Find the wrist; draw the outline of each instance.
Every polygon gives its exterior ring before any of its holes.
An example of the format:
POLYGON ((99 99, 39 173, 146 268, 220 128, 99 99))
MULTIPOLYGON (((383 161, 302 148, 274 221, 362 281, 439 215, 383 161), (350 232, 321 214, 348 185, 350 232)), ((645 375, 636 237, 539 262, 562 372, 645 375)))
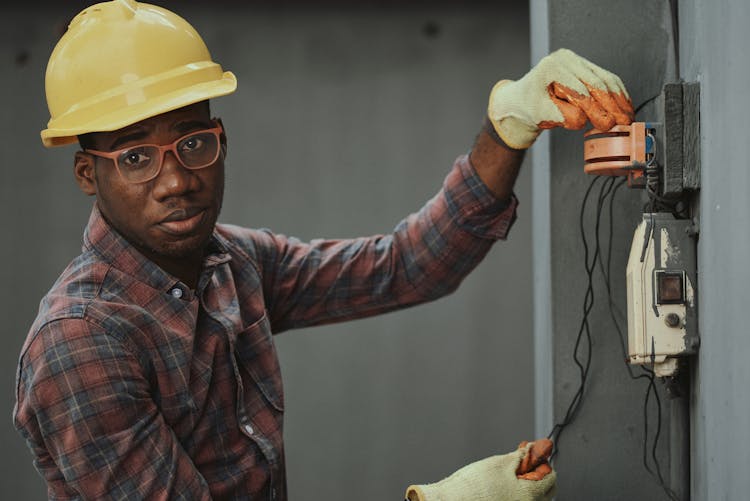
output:
POLYGON ((502 140, 498 141, 491 135, 492 126, 490 123, 488 128, 483 126, 469 155, 469 160, 474 169, 483 182, 498 200, 510 200, 515 182, 525 154, 525 149, 513 149, 506 145, 502 140))
POLYGON ((495 126, 489 116, 485 116, 482 127, 489 137, 497 144, 503 147, 513 151, 521 152, 526 150, 528 148, 519 148, 511 146, 499 135, 495 126))
POLYGON ((534 121, 529 116, 530 111, 535 106, 530 98, 524 81, 526 77, 518 81, 502 80, 495 84, 490 94, 487 115, 495 135, 501 139, 503 145, 514 150, 525 150, 531 146, 541 131, 534 121))

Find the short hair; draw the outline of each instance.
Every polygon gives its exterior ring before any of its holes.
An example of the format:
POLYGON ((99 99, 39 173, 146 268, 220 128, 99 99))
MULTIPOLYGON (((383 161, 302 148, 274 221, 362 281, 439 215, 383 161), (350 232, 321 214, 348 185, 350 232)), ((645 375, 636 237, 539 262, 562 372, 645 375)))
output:
POLYGON ((82 150, 92 149, 96 149, 96 142, 95 138, 96 132, 92 132, 90 133, 82 134, 77 136, 78 141, 79 145, 82 150))

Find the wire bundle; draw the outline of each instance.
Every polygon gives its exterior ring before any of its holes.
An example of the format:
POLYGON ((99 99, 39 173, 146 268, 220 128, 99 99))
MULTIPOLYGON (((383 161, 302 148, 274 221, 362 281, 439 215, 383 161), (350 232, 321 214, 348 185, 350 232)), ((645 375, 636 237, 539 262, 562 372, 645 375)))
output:
POLYGON ((625 317, 613 300, 610 276, 614 220, 613 215, 613 203, 617 192, 627 181, 623 178, 596 176, 591 181, 583 199, 579 215, 579 228, 584 249, 584 263, 587 279, 587 285, 583 301, 583 312, 573 351, 573 359, 579 370, 580 383, 568 406, 562 421, 555 424, 548 437, 554 441, 555 447, 550 459, 557 455, 561 436, 564 429, 575 417, 580 409, 591 364, 592 339, 589 316, 594 306, 595 298, 593 281, 597 265, 602 275, 606 290, 609 314, 619 339, 624 363, 630 378, 634 380, 643 379, 647 381, 643 412, 644 425, 643 458, 644 468, 653 476, 670 500, 677 500, 677 496, 665 483, 656 453, 661 432, 661 422, 662 416, 661 401, 655 383, 655 375, 652 369, 641 365, 642 373, 635 374, 627 359, 627 345, 618 317, 625 317), (601 179, 596 202, 596 216, 594 228, 593 250, 586 234, 585 213, 590 196, 601 179), (606 262, 603 256, 600 235, 603 209, 608 203, 608 231, 607 237, 606 262), (656 427, 650 451, 648 446, 650 416, 648 410, 652 394, 656 404, 656 427))

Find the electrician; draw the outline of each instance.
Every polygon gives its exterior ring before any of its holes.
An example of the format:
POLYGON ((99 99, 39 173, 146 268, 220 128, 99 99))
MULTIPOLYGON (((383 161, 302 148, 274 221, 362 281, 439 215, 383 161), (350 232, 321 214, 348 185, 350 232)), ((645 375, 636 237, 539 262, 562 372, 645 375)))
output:
MULTIPOLYGON (((287 499, 282 434, 283 390, 272 334, 297 327, 365 317, 432 300, 452 292, 499 238, 504 240, 515 217, 514 183, 525 151, 544 127, 582 128, 589 119, 600 130, 632 120, 633 111, 626 90, 617 77, 564 49, 549 55, 519 81, 500 81, 491 91, 487 118, 469 155, 459 156, 438 194, 417 213, 405 218, 390 235, 341 241, 318 240, 305 243, 273 233, 216 223, 222 206, 227 138, 222 122, 210 115, 209 100, 234 92, 236 77, 213 61, 199 34, 183 19, 168 10, 132 0, 117 0, 90 6, 75 17, 51 54, 46 72, 46 93, 50 119, 40 138, 47 147, 78 142, 73 175, 82 192, 96 198, 83 238, 83 252, 70 263, 44 298, 20 355, 14 421, 34 455, 34 465, 46 481, 50 499, 175 499, 287 499)), ((517 479, 514 472, 528 448, 475 463, 439 484, 416 486, 410 491, 425 499, 485 499, 484 495, 521 499, 548 499, 554 491, 555 472, 537 481, 517 479)))

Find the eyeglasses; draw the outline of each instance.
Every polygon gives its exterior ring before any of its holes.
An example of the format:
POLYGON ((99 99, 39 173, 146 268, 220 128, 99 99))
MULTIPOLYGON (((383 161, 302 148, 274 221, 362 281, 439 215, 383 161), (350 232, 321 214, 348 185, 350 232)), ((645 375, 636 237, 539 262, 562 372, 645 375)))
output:
POLYGON ((220 135, 224 132, 220 124, 216 127, 192 132, 167 145, 147 144, 132 146, 109 152, 87 149, 83 150, 94 155, 112 160, 122 178, 129 183, 144 183, 157 177, 161 170, 165 153, 170 151, 185 169, 195 170, 204 168, 213 164, 218 158, 221 148, 220 135))

